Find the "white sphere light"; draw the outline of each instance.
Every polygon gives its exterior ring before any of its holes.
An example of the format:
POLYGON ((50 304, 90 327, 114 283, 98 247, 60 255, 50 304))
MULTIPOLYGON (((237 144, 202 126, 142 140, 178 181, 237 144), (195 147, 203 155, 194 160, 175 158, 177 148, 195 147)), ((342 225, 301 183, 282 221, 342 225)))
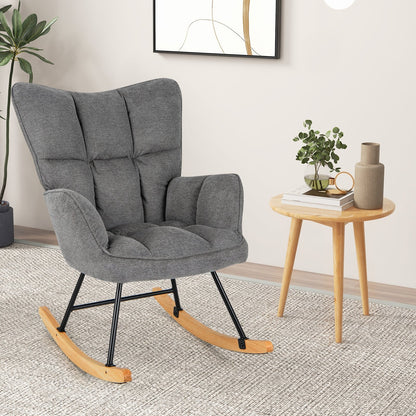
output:
POLYGON ((326 4, 330 7, 334 9, 340 10, 345 9, 349 7, 353 4, 355 0, 324 0, 326 4))

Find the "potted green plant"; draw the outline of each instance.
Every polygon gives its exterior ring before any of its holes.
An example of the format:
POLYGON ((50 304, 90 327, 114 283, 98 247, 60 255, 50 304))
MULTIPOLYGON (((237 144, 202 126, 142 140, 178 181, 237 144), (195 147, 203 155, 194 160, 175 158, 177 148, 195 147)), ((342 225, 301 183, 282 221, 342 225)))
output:
POLYGON ((323 173, 321 168, 327 168, 332 172, 339 172, 341 167, 335 167, 339 160, 339 156, 334 151, 348 148, 341 140, 344 134, 338 127, 334 127, 330 130, 326 131, 326 133, 322 133, 318 130, 312 130, 312 120, 304 120, 303 126, 308 130, 305 132, 300 132, 292 141, 302 141, 302 146, 296 154, 296 160, 300 160, 302 164, 307 164, 309 168, 306 172, 304 178, 307 185, 311 188, 319 191, 324 190, 329 186, 330 180, 329 173, 323 173))
POLYGON ((32 42, 45 35, 51 30, 51 26, 55 23, 56 19, 54 19, 48 23, 45 21, 38 22, 37 14, 32 14, 22 21, 20 10, 20 0, 17 8, 12 11, 11 26, 7 21, 5 13, 10 9, 11 5, 6 6, 0 9, 0 66, 5 66, 10 63, 8 87, 6 121, 6 133, 5 154, 2 186, 0 192, 0 247, 8 246, 13 243, 14 239, 13 220, 13 211, 8 202, 3 199, 7 183, 8 162, 9 158, 10 118, 11 90, 15 63, 19 62, 20 68, 29 75, 29 82, 33 82, 33 71, 30 62, 23 58, 21 54, 28 54, 37 58, 49 64, 53 64, 38 53, 41 49, 29 46, 32 42))

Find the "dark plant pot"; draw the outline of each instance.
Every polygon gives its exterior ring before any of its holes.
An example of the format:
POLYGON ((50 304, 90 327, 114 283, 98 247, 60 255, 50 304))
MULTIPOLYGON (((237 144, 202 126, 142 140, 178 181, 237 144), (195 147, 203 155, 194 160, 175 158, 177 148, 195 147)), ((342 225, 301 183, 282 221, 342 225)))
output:
POLYGON ((6 200, 0 203, 0 247, 5 247, 11 245, 14 241, 14 234, 13 213, 13 209, 6 200))

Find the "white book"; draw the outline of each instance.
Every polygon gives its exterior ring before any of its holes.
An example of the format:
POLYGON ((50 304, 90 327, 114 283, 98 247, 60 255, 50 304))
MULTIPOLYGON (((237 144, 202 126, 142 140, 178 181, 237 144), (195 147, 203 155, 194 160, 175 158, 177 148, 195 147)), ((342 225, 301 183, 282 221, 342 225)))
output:
POLYGON ((319 191, 313 190, 304 186, 283 194, 283 199, 287 201, 291 201, 308 202, 316 204, 335 206, 342 206, 354 200, 354 195, 353 190, 343 194, 332 193, 332 190, 323 191, 319 191))
POLYGON ((353 206, 354 202, 353 200, 350 201, 341 206, 337 205, 321 204, 301 201, 289 200, 282 198, 282 203, 285 204, 313 208, 338 211, 343 211, 353 206))

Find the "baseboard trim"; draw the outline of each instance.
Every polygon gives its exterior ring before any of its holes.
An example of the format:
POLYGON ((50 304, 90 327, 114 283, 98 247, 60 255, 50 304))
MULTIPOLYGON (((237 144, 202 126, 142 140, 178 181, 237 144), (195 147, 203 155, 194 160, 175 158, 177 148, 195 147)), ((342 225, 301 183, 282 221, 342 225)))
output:
MULTIPOLYGON (((234 265, 221 270, 221 272, 228 275, 237 276, 280 284, 282 280, 283 268, 279 267, 247 262, 239 265, 234 265)), ((416 289, 373 282, 368 282, 369 298, 388 302, 392 302, 395 304, 416 305, 416 289)), ((333 294, 333 277, 330 275, 294 270, 291 281, 291 287, 310 288, 316 291, 321 291, 333 294)), ((346 277, 344 280, 344 295, 360 296, 359 280, 346 277)))
MULTIPOLYGON (((238 280, 247 281, 253 283, 260 283, 280 288, 281 283, 273 281, 257 279, 255 278, 245 277, 227 274, 221 272, 220 276, 231 279, 238 280)), ((385 300, 374 298, 369 297, 370 303, 375 303, 382 304, 415 310, 416 310, 416 305, 412 304, 402 303, 389 300, 385 300)), ((299 290, 313 293, 317 293, 333 297, 333 291, 327 290, 318 289, 310 287, 304 286, 290 285, 290 289, 295 289, 299 290)), ((360 296, 346 293, 344 293, 344 299, 347 298, 356 300, 361 301, 360 296)), ((278 298, 276 295, 276 312, 277 310, 278 302, 278 298)))

